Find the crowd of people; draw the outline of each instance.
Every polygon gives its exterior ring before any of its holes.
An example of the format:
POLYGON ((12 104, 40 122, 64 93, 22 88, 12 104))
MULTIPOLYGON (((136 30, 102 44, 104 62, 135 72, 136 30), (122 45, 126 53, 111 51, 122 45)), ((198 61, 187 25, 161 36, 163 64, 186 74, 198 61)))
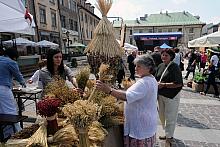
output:
MULTIPOLYGON (((192 72, 194 77, 196 67, 199 67, 199 71, 204 72, 208 58, 205 52, 200 54, 191 50, 184 56, 183 55, 178 48, 170 49, 162 49, 156 46, 151 54, 137 55, 137 51, 133 51, 127 58, 128 68, 130 72, 130 79, 136 81, 134 84, 125 91, 122 89, 121 84, 122 80, 125 76, 126 65, 122 59, 119 66, 119 72, 117 76, 118 86, 119 89, 111 88, 114 86, 108 85, 98 80, 96 83, 96 88, 125 102, 125 110, 124 114, 125 118, 124 129, 124 147, 153 147, 156 142, 157 120, 158 114, 164 131, 164 136, 159 136, 159 139, 166 140, 166 147, 170 147, 174 141, 174 133, 180 100, 180 92, 183 86, 182 70, 184 70, 183 63, 184 58, 188 58, 187 75, 183 78, 188 79, 189 74, 192 72)), ((68 79, 74 86, 73 90, 77 90, 79 92, 83 92, 77 86, 73 73, 70 68, 63 63, 62 52, 58 49, 49 49, 47 53, 47 59, 43 61, 39 64, 39 68, 29 80, 25 82, 23 77, 16 62, 18 55, 17 51, 14 49, 9 49, 2 51, 1 49, 0 62, 0 114, 12 114, 17 115, 17 106, 12 91, 12 81, 14 77, 22 86, 26 86, 26 82, 30 84, 34 82, 38 82, 40 88, 44 90, 48 83, 52 81, 54 77, 58 75, 65 80, 68 79)), ((215 97, 219 95, 217 86, 213 75, 218 71, 219 61, 217 54, 213 54, 210 59, 210 63, 207 69, 210 71, 207 82, 207 88, 201 94, 206 95, 210 85, 213 85, 215 89, 215 97)), ((21 129, 17 123, 16 130, 18 131, 21 129)), ((12 130, 4 134, 10 136, 12 130)))

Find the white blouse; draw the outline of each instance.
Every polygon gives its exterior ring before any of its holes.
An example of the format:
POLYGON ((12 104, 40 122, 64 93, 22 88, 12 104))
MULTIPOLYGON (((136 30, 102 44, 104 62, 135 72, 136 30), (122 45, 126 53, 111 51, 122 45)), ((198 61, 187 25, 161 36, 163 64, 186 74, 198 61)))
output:
POLYGON ((152 137, 156 132, 157 130, 157 120, 158 116, 157 109, 157 99, 158 85, 156 79, 152 76, 146 76, 140 79, 126 91, 126 96, 127 100, 125 103, 125 115, 124 136, 128 135, 133 138, 138 139, 143 139, 152 137))

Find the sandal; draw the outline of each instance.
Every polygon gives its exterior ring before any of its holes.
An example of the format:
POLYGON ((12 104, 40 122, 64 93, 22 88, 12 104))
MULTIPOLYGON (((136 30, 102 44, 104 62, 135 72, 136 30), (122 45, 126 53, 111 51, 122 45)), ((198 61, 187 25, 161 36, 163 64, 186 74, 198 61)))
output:
POLYGON ((166 136, 159 136, 159 139, 162 140, 166 140, 166 136))
POLYGON ((200 93, 200 94, 205 96, 206 94, 207 93, 201 92, 200 93))
POLYGON ((175 140, 172 136, 172 138, 166 138, 165 147, 172 147, 173 144, 175 144, 175 140))

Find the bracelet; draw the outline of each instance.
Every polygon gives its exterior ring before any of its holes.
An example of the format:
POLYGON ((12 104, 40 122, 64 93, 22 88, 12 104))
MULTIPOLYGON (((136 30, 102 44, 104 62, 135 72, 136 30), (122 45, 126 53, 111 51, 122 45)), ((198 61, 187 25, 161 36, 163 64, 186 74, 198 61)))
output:
POLYGON ((113 90, 112 87, 109 93, 110 96, 113 90))

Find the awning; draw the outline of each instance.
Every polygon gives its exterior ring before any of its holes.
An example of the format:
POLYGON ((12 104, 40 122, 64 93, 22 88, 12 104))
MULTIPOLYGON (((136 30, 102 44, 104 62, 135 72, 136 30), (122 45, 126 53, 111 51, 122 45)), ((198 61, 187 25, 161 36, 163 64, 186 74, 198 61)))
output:
POLYGON ((134 33, 133 36, 135 40, 176 40, 181 37, 182 37, 183 33, 181 32, 164 32, 162 33, 134 33))

